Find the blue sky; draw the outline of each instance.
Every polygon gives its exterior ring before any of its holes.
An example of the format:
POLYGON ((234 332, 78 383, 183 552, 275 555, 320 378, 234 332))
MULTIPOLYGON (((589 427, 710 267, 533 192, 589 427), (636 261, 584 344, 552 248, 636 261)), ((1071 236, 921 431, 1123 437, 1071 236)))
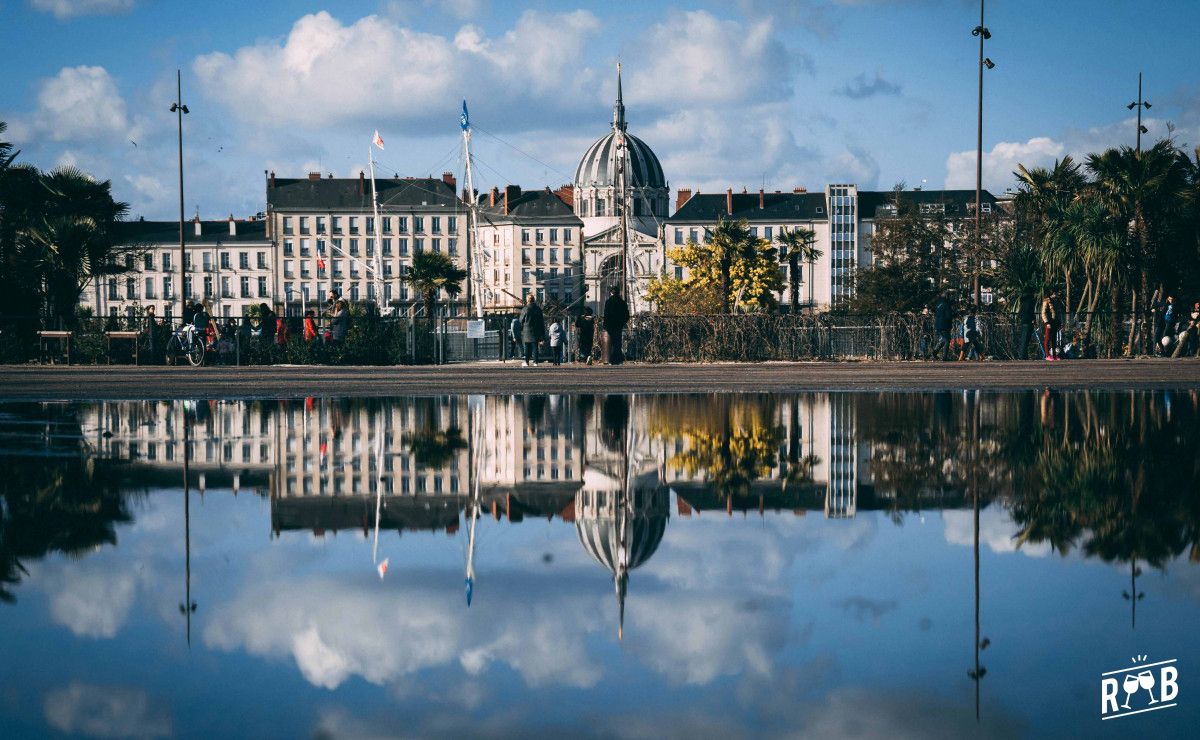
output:
MULTIPOLYGON (((672 188, 820 188, 835 180, 884 189, 902 180, 910 185, 973 187, 977 45, 969 30, 978 22, 978 4, 969 0, 744 0, 680 3, 493 2, 487 0, 201 3, 142 0, 0 0, 0 44, 7 64, 0 80, 0 114, 24 160, 45 167, 72 163, 109 180, 135 215, 170 219, 176 206, 174 118, 169 112, 176 67, 183 70, 184 98, 192 111, 185 123, 186 210, 210 217, 251 214, 264 208, 263 170, 296 177, 313 168, 347 177, 364 168, 372 130, 379 129, 388 147, 377 156, 383 173, 408 175, 463 173, 457 126, 458 100, 468 98, 476 127, 477 185, 556 186, 570 180, 581 153, 609 127, 617 59, 623 61, 629 127, 658 153, 672 188)), ((1012 168, 1132 142, 1134 125, 1125 105, 1136 95, 1136 72, 1145 71, 1151 138, 1166 135, 1169 122, 1181 143, 1200 144, 1200 84, 1189 73, 1197 58, 1192 35, 1200 23, 1200 2, 993 0, 988 9, 988 54, 998 65, 986 74, 985 185, 998 191, 1012 184, 1012 168)))

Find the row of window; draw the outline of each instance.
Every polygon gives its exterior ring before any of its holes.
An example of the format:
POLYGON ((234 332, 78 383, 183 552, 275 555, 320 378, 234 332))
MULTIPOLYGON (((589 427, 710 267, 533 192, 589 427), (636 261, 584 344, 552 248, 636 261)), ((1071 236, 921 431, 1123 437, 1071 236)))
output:
MULTIPOLYGON (((238 281, 238 295, 234 295, 231 277, 225 276, 220 278, 220 297, 227 298, 270 298, 269 280, 268 276, 259 276, 252 282, 251 276, 241 276, 238 281)), ((137 278, 127 277, 124 284, 124 297, 119 294, 119 282, 114 279, 108 281, 107 292, 109 300, 135 300, 139 299, 152 300, 160 297, 156 295, 157 279, 146 277, 140 286, 137 278)), ((214 277, 206 276, 203 279, 203 294, 198 297, 209 298, 217 297, 214 277)), ((161 299, 174 298, 172 277, 161 277, 161 299)), ((184 276, 184 298, 196 298, 193 287, 193 277, 184 276)))
MULTIPOLYGON (((298 221, 298 233, 302 235, 315 234, 375 234, 374 216, 361 217, 357 216, 282 216, 282 229, 284 235, 293 235, 298 221), (360 231, 360 220, 365 226, 365 231, 360 231)), ((428 223, 430 233, 442 234, 443 220, 449 233, 458 233, 458 216, 429 216, 428 223)), ((394 224, 397 233, 408 233, 410 216, 385 216, 380 219, 382 223, 381 234, 392 234, 394 224)), ((413 233, 425 233, 427 216, 411 216, 413 233)))
MULTIPOLYGON (((529 229, 523 228, 521 231, 521 244, 526 245, 533 243, 540 244, 546 243, 559 244, 559 239, 560 229, 556 228, 551 228, 545 229, 541 228, 529 229), (531 234, 533 240, 531 243, 531 234)), ((573 229, 569 228, 561 228, 562 239, 562 243, 567 244, 572 243, 573 229)), ((498 244, 498 233, 494 235, 494 244, 498 244)))
MULTIPOLYGON (((334 254, 353 257, 362 256, 375 257, 374 240, 364 240, 364 249, 360 251, 360 239, 349 239, 348 250, 344 249, 342 240, 334 237, 328 243, 334 254)), ((458 238, 441 239, 436 237, 429 240, 429 245, 432 251, 439 252, 445 251, 449 256, 458 256, 458 238)), ((299 239, 299 255, 303 257, 313 255, 313 239, 299 239)), ((386 257, 393 255, 393 239, 380 239, 380 255, 386 257)), ((409 255, 409 238, 400 238, 395 243, 399 256, 409 255)), ((283 243, 283 253, 285 257, 296 256, 296 246, 294 240, 285 239, 283 243)), ((414 253, 425 251, 426 241, 423 237, 412 238, 412 249, 414 253)), ((316 255, 324 256, 327 249, 327 241, 323 239, 315 239, 316 255)))
MULTIPOLYGON (((161 251, 158 261, 163 272, 172 272, 176 251, 161 251)), ((216 256, 221 270, 232 270, 233 252, 223 251, 216 256)), ((143 271, 156 271, 156 261, 154 252, 147 252, 142 255, 141 266, 143 271)), ((201 255, 202 272, 213 272, 214 258, 214 251, 203 251, 201 255)), ((251 251, 237 251, 238 269, 245 270, 251 269, 251 251)), ((254 264, 257 269, 264 270, 270 269, 267 251, 256 251, 254 264)), ((184 271, 192 271, 194 262, 192 252, 184 252, 184 271)), ((135 269, 135 258, 133 254, 126 254, 123 259, 124 269, 129 270, 135 269)), ((115 258, 109 265, 116 267, 115 258)))

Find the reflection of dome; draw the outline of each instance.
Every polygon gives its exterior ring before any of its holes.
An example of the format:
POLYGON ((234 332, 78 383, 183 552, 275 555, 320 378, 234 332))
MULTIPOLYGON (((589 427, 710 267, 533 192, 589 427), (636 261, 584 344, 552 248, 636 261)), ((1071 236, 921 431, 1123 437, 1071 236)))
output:
MULTIPOLYGON (((615 186, 617 142, 618 131, 614 130, 599 139, 588 148, 577 169, 574 180, 581 187, 606 187, 615 186)), ((643 187, 666 188, 666 182, 660 162, 649 146, 635 136, 625 133, 629 164, 628 175, 628 187, 633 188, 643 187)))
POLYGON ((625 546, 622 554, 620 523, 615 507, 600 507, 607 510, 597 511, 594 506, 588 506, 587 498, 605 497, 610 494, 602 492, 580 491, 576 497, 576 530, 584 549, 600 564, 616 575, 621 564, 627 570, 631 570, 643 564, 654 554, 664 535, 667 520, 666 491, 634 491, 635 504, 626 519, 625 546), (638 507, 635 501, 640 498, 662 499, 664 506, 653 506, 653 500, 648 507, 638 507))

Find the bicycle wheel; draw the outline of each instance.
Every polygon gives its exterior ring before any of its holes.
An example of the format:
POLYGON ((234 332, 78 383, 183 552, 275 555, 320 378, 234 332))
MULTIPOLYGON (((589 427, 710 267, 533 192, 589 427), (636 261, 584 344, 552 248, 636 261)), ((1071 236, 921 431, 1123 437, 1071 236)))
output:
POLYGON ((205 357, 205 348, 203 342, 199 340, 194 340, 189 347, 186 354, 189 364, 194 367, 200 366, 204 363, 205 357))

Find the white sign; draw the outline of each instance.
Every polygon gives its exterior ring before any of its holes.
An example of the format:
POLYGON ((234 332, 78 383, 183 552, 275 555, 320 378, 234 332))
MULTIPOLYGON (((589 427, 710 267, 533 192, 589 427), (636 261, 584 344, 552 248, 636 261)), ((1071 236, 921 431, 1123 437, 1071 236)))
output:
POLYGON ((1125 717, 1177 706, 1175 701, 1179 693, 1177 659, 1146 663, 1148 656, 1140 655, 1132 659, 1133 667, 1102 673, 1101 690, 1102 705, 1101 712, 1103 720, 1125 717), (1121 693, 1125 698, 1120 700, 1121 693))
POLYGON ((481 319, 475 319, 467 321, 467 332, 466 334, 468 339, 481 339, 485 338, 485 322, 481 319))

